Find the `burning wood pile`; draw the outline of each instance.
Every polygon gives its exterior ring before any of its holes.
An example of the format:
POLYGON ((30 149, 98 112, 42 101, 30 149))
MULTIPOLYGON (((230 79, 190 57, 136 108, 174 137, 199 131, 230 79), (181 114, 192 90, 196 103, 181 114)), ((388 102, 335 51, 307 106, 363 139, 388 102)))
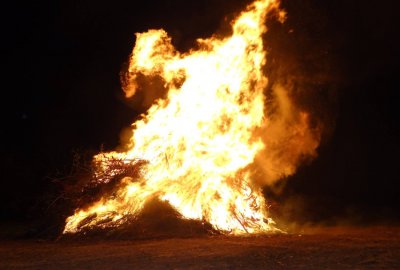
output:
POLYGON ((229 234, 240 234, 274 232, 278 230, 268 212, 268 208, 260 186, 253 179, 253 165, 263 152, 269 153, 266 159, 273 167, 274 174, 269 177, 275 179, 293 173, 298 157, 313 153, 318 143, 298 144, 295 151, 275 157, 275 153, 282 153, 288 143, 297 144, 298 136, 308 137, 307 114, 296 111, 281 90, 276 92, 278 108, 285 112, 274 118, 266 116, 266 98, 264 92, 267 88, 268 80, 263 70, 266 63, 266 53, 263 42, 263 36, 267 30, 265 23, 268 16, 284 17, 284 12, 280 11, 276 0, 257 0, 231 22, 232 32, 228 37, 213 36, 206 39, 198 39, 196 48, 182 54, 174 48, 168 35, 164 30, 153 30, 136 34, 136 43, 132 53, 128 70, 124 76, 126 97, 131 97, 141 90, 138 78, 162 81, 168 95, 163 99, 158 99, 139 120, 132 124, 132 136, 122 152, 100 153, 93 158, 93 178, 87 190, 95 190, 101 196, 95 196, 67 218, 64 233, 69 234, 100 228, 119 227, 141 215, 146 205, 155 200, 167 205, 184 220, 195 221, 210 224, 213 230, 229 234), (282 122, 292 130, 281 128, 282 122))

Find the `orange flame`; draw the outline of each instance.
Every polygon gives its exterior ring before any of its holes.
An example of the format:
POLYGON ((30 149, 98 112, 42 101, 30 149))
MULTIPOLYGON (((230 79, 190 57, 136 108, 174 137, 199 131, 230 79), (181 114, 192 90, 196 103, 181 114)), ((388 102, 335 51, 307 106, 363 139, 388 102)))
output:
POLYGON ((126 152, 100 153, 93 158, 101 165, 99 172, 109 169, 106 161, 115 158, 121 160, 133 160, 137 158, 149 161, 141 171, 140 180, 127 177, 121 180, 122 185, 112 198, 103 198, 86 209, 79 209, 67 219, 64 233, 75 233, 85 228, 114 226, 122 223, 127 216, 137 215, 148 200, 155 197, 168 203, 187 219, 205 220, 218 230, 235 234, 268 232, 275 230, 274 222, 268 215, 266 202, 259 188, 252 184, 249 167, 255 160, 256 155, 265 147, 262 138, 258 135, 261 128, 268 126, 268 120, 264 115, 265 98, 263 92, 267 85, 267 79, 261 70, 266 62, 266 54, 263 47, 262 36, 266 31, 265 21, 268 14, 279 7, 277 0, 258 0, 253 3, 232 22, 232 36, 222 39, 214 37, 198 40, 198 49, 182 54, 175 50, 167 33, 163 30, 150 30, 145 33, 136 34, 137 38, 130 62, 125 90, 127 97, 133 96, 138 88, 137 80, 138 76, 157 77, 161 78, 168 93, 166 98, 157 100, 142 118, 132 125, 133 134, 126 152), (82 226, 82 221, 91 216, 95 217, 82 226))

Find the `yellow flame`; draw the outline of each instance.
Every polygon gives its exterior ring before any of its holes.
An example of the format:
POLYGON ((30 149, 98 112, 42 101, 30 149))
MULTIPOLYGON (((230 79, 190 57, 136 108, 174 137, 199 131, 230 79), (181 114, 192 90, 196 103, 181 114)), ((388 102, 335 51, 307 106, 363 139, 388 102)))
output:
POLYGON ((264 148, 264 143, 256 132, 267 123, 264 114, 265 98, 263 92, 267 84, 267 79, 261 70, 267 59, 261 36, 266 32, 265 22, 267 14, 278 6, 277 0, 258 0, 253 3, 232 22, 232 36, 225 38, 198 39, 198 49, 182 54, 175 50, 165 30, 150 30, 145 33, 136 34, 137 38, 133 51, 127 76, 128 84, 125 88, 127 97, 134 95, 138 87, 137 80, 138 76, 157 77, 161 78, 168 93, 166 98, 158 100, 143 117, 132 125, 133 133, 127 152, 102 153, 94 157, 95 161, 101 164, 100 171, 109 169, 107 161, 113 158, 120 160, 131 160, 138 158, 149 161, 142 170, 139 180, 128 177, 122 179, 120 189, 110 198, 103 198, 86 209, 79 209, 67 219, 64 233, 72 233, 95 226, 105 227, 117 225, 123 222, 125 217, 137 215, 148 200, 155 197, 170 204, 185 218, 207 221, 216 229, 233 234, 267 232, 275 229, 273 221, 269 218, 265 201, 260 189, 252 184, 249 165, 253 163, 258 152, 264 148))

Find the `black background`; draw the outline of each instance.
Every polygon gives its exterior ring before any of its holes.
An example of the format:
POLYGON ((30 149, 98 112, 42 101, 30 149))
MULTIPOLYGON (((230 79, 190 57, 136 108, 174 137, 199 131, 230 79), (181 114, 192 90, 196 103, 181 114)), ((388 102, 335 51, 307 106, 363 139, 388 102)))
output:
MULTIPOLYGON (((241 10, 250 1, 206 0, 190 1, 176 0, 154 1, 133 1, 71 0, 57 1, 2 4, 2 58, 1 137, 0 220, 29 221, 39 217, 46 211, 49 200, 58 190, 51 177, 69 172, 73 151, 98 151, 102 145, 107 150, 118 146, 120 131, 131 123, 145 108, 131 105, 123 99, 119 78, 119 74, 134 45, 134 33, 154 28, 165 28, 172 36, 175 44, 182 50, 189 48, 195 38, 208 36, 222 27, 225 18, 241 10)), ((282 42, 271 43, 271 55, 282 53, 278 46, 283 44, 299 62, 299 66, 312 66, 306 75, 313 78, 313 71, 321 75, 318 83, 314 83, 320 96, 325 90, 330 102, 328 107, 329 129, 319 150, 319 157, 308 165, 303 166, 295 176, 289 178, 283 192, 275 198, 294 219, 318 221, 336 218, 356 218, 372 221, 392 221, 399 218, 399 123, 399 99, 397 68, 399 56, 399 45, 397 17, 398 6, 392 1, 350 1, 284 0, 282 5, 288 13, 288 19, 282 29, 293 30, 292 34, 279 35, 282 42)))

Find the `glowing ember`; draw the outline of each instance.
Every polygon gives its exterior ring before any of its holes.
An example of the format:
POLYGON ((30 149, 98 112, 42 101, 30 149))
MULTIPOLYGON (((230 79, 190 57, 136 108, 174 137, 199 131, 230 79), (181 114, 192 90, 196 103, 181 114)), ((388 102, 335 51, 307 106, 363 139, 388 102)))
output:
MULTIPOLYGON (((79 209, 67 219, 64 233, 73 233, 96 226, 103 227, 116 226, 126 221, 126 217, 136 216, 150 199, 157 198, 170 204, 186 219, 204 220, 220 231, 233 234, 266 232, 275 230, 274 223, 268 216, 265 200, 260 189, 252 183, 249 167, 255 160, 256 156, 265 146, 259 131, 269 125, 264 113, 265 98, 263 93, 267 84, 267 79, 261 70, 267 58, 263 47, 262 36, 266 31, 265 22, 267 14, 277 9, 278 4, 276 0, 260 0, 253 3, 232 22, 233 33, 230 37, 219 39, 215 37, 198 40, 198 49, 182 54, 175 50, 166 32, 162 30, 152 30, 138 34, 127 76, 128 84, 125 88, 126 95, 130 97, 134 95, 138 86, 137 81, 138 75, 150 78, 160 77, 168 91, 167 97, 156 102, 141 119, 132 125, 133 134, 126 152, 101 153, 93 158, 99 165, 97 173, 100 177, 104 171, 117 175, 119 170, 111 171, 109 161, 115 159, 129 163, 138 159, 148 161, 143 166, 138 177, 125 176, 121 181, 118 191, 109 198, 103 198, 85 209, 79 209)), ((108 179, 99 179, 104 182, 108 179)))

